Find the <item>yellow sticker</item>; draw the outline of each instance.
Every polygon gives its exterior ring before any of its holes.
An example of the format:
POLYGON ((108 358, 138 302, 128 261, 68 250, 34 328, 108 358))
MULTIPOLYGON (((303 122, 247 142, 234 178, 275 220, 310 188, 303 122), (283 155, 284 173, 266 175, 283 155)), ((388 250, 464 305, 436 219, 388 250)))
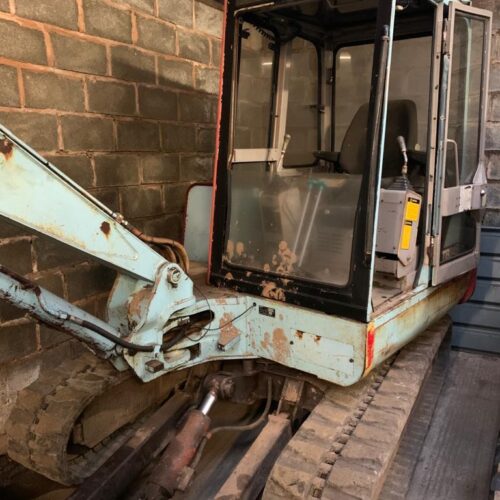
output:
POLYGON ((409 198, 407 202, 406 207, 405 219, 409 221, 416 222, 417 222, 419 218, 420 208, 420 201, 414 198, 409 198))
POLYGON ((410 247, 412 232, 412 222, 410 221, 405 221, 405 222, 402 229, 401 239, 401 243, 400 248, 403 250, 408 250, 410 247))

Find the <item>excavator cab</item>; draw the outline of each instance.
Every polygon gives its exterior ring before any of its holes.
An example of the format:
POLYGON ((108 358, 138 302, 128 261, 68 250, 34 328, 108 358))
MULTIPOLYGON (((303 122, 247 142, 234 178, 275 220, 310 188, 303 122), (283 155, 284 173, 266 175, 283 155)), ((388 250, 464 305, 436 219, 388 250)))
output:
POLYGON ((213 284, 367 322, 390 304, 407 299, 415 290, 439 284, 476 267, 480 211, 485 202, 485 173, 481 153, 484 144, 490 14, 461 3, 406 0, 379 2, 372 0, 325 0, 254 2, 235 0, 227 5, 222 102, 210 276, 213 284))

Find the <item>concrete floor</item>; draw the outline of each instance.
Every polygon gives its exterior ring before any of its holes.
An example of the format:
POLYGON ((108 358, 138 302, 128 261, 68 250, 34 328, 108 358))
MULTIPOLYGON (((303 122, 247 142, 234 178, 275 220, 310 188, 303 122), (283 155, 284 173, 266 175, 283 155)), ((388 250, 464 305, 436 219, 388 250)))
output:
POLYGON ((442 352, 424 387, 416 407, 401 441, 400 447, 385 483, 380 500, 439 500, 487 500, 490 496, 490 489, 496 445, 500 428, 500 356, 461 351, 442 352))

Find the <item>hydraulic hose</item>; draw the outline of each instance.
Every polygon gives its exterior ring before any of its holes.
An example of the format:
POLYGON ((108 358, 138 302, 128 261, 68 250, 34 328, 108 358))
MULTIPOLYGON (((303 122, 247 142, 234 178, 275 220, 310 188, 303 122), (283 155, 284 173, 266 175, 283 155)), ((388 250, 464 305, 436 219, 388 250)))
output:
MULTIPOLYGON (((151 352, 155 349, 153 345, 141 345, 130 342, 92 322, 78 317, 68 311, 64 312, 62 306, 60 311, 54 310, 45 303, 44 296, 51 296, 51 293, 43 289, 35 283, 27 278, 19 274, 0 265, 0 273, 9 277, 21 289, 30 293, 36 302, 40 312, 32 308, 23 307, 32 316, 48 324, 64 330, 64 322, 69 322, 83 327, 103 337, 120 346, 131 350, 143 352, 151 352), (54 323, 46 317, 54 318, 54 323)), ((79 333, 75 331, 71 331, 68 326, 65 330, 74 335, 79 333)), ((15 305, 21 306, 12 300, 8 300, 15 305)))
POLYGON ((189 272, 189 257, 183 245, 172 239, 159 237, 155 237, 147 235, 129 223, 125 226, 138 238, 147 243, 159 245, 167 249, 167 254, 171 256, 173 254, 176 258, 175 262, 176 262, 183 268, 185 272, 189 272))
POLYGON ((208 431, 208 432, 204 437, 199 446, 196 454, 190 465, 191 468, 195 469, 199 462, 209 438, 211 438, 215 433, 229 431, 236 431, 241 432, 253 430, 259 427, 266 419, 269 413, 272 401, 272 379, 268 378, 268 388, 266 405, 261 415, 254 421, 248 424, 238 425, 229 425, 216 427, 208 431))
POLYGON ((81 319, 73 316, 69 316, 68 320, 72 322, 82 326, 114 342, 122 347, 132 350, 142 352, 150 352, 154 351, 154 345, 142 345, 130 342, 118 336, 107 331, 99 326, 92 323, 86 320, 81 319))

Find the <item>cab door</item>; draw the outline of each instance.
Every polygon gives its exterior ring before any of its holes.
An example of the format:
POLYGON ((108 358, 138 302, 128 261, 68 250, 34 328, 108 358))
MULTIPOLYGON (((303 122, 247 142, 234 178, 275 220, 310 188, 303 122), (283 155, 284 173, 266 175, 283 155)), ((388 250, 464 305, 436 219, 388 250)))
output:
POLYGON ((449 6, 449 13, 443 38, 441 92, 438 133, 438 144, 433 226, 432 233, 434 243, 432 253, 433 271, 431 284, 436 285, 477 267, 479 256, 479 240, 481 209, 485 205, 486 183, 485 165, 482 157, 484 149, 491 23, 491 13, 452 1, 449 6))

